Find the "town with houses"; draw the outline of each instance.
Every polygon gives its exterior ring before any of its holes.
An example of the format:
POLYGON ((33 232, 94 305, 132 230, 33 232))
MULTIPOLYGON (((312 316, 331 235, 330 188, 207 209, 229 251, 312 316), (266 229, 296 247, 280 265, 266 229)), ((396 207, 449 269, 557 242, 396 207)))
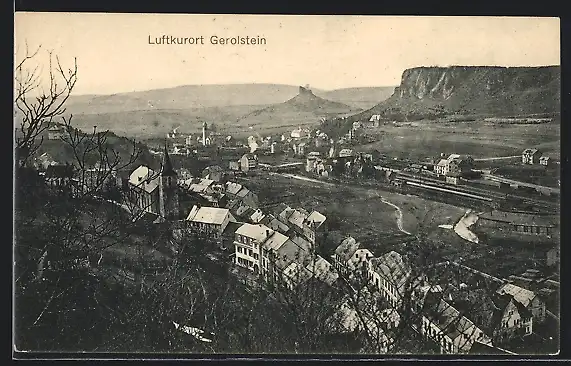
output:
MULTIPOLYGON (((275 31, 283 45, 270 36, 261 53, 245 44, 256 58, 234 44, 218 47, 156 46, 140 49, 125 35, 120 54, 105 48, 104 29, 85 16, 85 31, 77 31, 59 18, 21 13, 14 81, 13 355, 30 358, 32 353, 133 354, 202 357, 206 355, 356 355, 372 359, 434 355, 452 358, 487 355, 508 358, 557 355, 565 348, 560 339, 561 301, 560 290, 561 244, 561 77, 558 52, 547 52, 560 26, 554 19, 500 20, 445 22, 404 17, 398 27, 371 17, 331 24, 325 17, 283 17, 275 31), (72 50, 47 51, 23 40, 29 37, 42 45, 49 30, 72 50), (401 39, 401 29, 413 29, 417 21, 426 34, 401 39), (96 61, 84 35, 99 39, 96 61), (478 48, 461 46, 471 36, 482 35, 478 48), (333 62, 336 54, 351 55, 351 62, 333 62), (379 37, 350 34, 355 29, 366 29, 379 37), (353 45, 381 58, 371 61, 353 45), (546 30, 536 41, 530 36, 535 29, 546 30), (469 66, 457 61, 483 65, 529 65, 533 66, 469 66), (154 75, 141 78, 139 70, 152 70, 154 75), (267 80, 291 80, 289 84, 271 84, 267 80), (253 82, 233 83, 246 74, 253 82), (360 41, 343 43, 347 35, 360 41), (434 48, 432 56, 417 55, 434 48), (304 82, 331 87, 322 89, 304 82)), ((219 33, 252 32, 253 15, 231 27, 234 16, 193 16, 219 33)), ((103 24, 132 28, 132 18, 103 24)))
MULTIPOLYGON (((378 317, 383 323, 380 353, 390 352, 393 333, 405 315, 408 326, 424 339, 431 341, 433 351, 444 354, 473 353, 516 354, 509 346, 515 338, 524 342, 556 312, 559 281, 544 277, 535 269, 501 278, 481 272, 462 263, 445 260, 417 270, 405 254, 394 250, 376 255, 348 233, 328 257, 316 253, 327 229, 327 215, 307 207, 292 207, 284 203, 263 207, 256 192, 243 183, 250 176, 279 175, 312 180, 345 179, 362 180, 366 177, 383 177, 390 188, 402 192, 407 184, 411 192, 438 193, 435 199, 467 202, 491 209, 479 215, 478 226, 540 236, 558 235, 558 224, 548 219, 538 220, 536 215, 520 215, 501 212, 506 205, 527 207, 540 201, 535 196, 553 196, 558 194, 558 189, 511 181, 474 169, 474 158, 459 154, 441 155, 431 160, 415 162, 392 159, 374 152, 358 152, 350 143, 364 130, 379 127, 379 115, 372 115, 368 120, 353 123, 347 133, 336 142, 321 131, 297 128, 274 139, 251 136, 241 144, 233 143, 245 153, 238 158, 227 160, 227 166, 213 165, 205 167, 199 176, 193 176, 187 169, 173 169, 172 157, 183 153, 185 159, 199 159, 200 154, 212 152, 212 143, 218 136, 209 133, 206 122, 202 124, 202 133, 196 141, 190 136, 181 136, 175 131, 166 135, 162 148, 150 151, 161 158, 160 168, 154 170, 144 164, 128 172, 113 171, 102 185, 97 179, 99 190, 121 190, 120 200, 116 202, 134 215, 134 219, 156 224, 167 222, 176 223, 174 232, 187 231, 198 233, 209 243, 211 252, 224 255, 231 263, 233 272, 247 283, 284 284, 290 291, 316 279, 324 285, 353 292, 364 290, 384 307, 378 317), (284 157, 284 153, 292 158, 284 162, 270 157, 284 157), (518 194, 520 190, 529 194, 524 198, 518 194), (187 140, 182 145, 175 143, 177 139, 187 140)), ((89 178, 81 185, 78 176, 98 175, 98 166, 81 171, 68 164, 60 164, 44 153, 33 162, 48 187, 56 192, 72 195, 89 188, 89 178)), ((338 310, 343 319, 343 332, 352 334, 365 331, 352 304, 342 296, 338 310)), ((537 150, 525 148, 520 157, 522 164, 546 165, 553 162, 537 150)), ((555 268, 559 263, 558 245, 545 253, 546 267, 555 268)), ((64 127, 56 125, 49 129, 49 140, 61 139, 64 127)), ((469 229, 457 230, 457 234, 470 241, 469 229)), ((553 206, 542 201, 537 207, 544 210, 553 206)), ((216 154, 224 154, 224 144, 220 144, 216 154)), ((229 135, 225 142, 235 140, 229 135)))

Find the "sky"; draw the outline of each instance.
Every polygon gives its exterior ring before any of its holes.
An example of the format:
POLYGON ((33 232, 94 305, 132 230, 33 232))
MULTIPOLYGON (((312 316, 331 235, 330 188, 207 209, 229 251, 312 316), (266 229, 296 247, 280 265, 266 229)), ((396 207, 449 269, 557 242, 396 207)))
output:
POLYGON ((31 52, 41 45, 40 52, 29 65, 39 65, 38 71, 45 83, 48 67, 48 49, 58 56, 64 68, 72 67, 76 57, 79 77, 73 94, 108 94, 164 88, 184 85, 244 83, 266 83, 304 85, 326 90, 365 86, 398 86, 404 69, 420 66, 479 65, 518 66, 560 65, 560 27, 558 18, 474 17, 445 17, 329 16, 137 14, 57 13, 33 13, 17 12, 15 16, 15 64, 24 56, 27 45, 31 52), (264 37, 267 43, 252 45, 210 44, 211 36, 223 37, 264 37), (204 44, 151 44, 164 35, 184 38, 203 37, 204 44))

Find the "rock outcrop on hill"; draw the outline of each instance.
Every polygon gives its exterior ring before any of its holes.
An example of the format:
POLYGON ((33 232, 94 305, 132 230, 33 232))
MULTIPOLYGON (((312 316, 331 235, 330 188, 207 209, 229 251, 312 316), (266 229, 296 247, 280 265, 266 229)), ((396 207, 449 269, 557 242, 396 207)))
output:
POLYGON ((287 124, 297 123, 306 124, 317 123, 321 118, 345 114, 356 113, 360 109, 342 103, 328 100, 315 95, 310 89, 300 86, 298 95, 282 103, 271 105, 265 108, 254 111, 240 118, 241 123, 245 123, 252 125, 273 123, 282 125, 287 124))
POLYGON ((403 72, 400 85, 395 90, 391 97, 363 113, 368 115, 373 114, 380 114, 389 118, 400 120, 409 120, 444 116, 452 114, 472 115, 476 114, 509 116, 552 113, 558 113, 560 109, 561 75, 560 66, 526 67, 455 66, 450 67, 420 67, 408 69, 403 72))

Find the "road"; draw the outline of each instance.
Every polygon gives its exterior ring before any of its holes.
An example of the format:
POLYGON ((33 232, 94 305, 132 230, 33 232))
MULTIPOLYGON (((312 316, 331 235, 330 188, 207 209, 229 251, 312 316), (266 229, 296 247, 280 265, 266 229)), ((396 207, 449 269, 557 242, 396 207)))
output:
MULTIPOLYGON (((388 201, 381 196, 381 201, 386 204, 396 209, 397 215, 397 226, 400 231, 406 234, 411 235, 411 233, 405 230, 403 224, 403 214, 401 208, 394 204, 388 201)), ((332 186, 336 184, 315 179, 297 175, 285 173, 273 173, 271 174, 280 175, 289 178, 301 180, 326 185, 332 186)))
POLYGON ((494 157, 484 158, 474 159, 475 162, 482 161, 488 161, 501 160, 505 160, 517 158, 521 158, 521 155, 516 155, 518 156, 508 156, 494 157))
POLYGON ((485 173, 482 174, 482 178, 489 180, 501 182, 513 185, 525 186, 550 192, 551 193, 555 193, 560 194, 560 189, 558 188, 543 186, 525 182, 518 181, 490 174, 485 173))
POLYGON ((301 180, 330 186, 334 186, 335 184, 328 182, 311 178, 306 177, 287 173, 269 173, 272 175, 278 175, 289 178, 301 180))

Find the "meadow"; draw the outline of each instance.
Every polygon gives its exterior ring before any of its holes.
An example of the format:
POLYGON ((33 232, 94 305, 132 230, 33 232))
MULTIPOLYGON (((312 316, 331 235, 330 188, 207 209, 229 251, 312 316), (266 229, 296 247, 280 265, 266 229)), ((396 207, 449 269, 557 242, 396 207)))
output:
POLYGON ((420 160, 437 157, 441 153, 450 154, 454 153, 471 155, 475 159, 492 157, 520 155, 524 149, 534 147, 556 159, 560 158, 560 124, 556 122, 540 124, 507 124, 486 122, 482 121, 460 122, 420 121, 401 126, 387 125, 375 129, 365 130, 364 134, 373 136, 377 141, 359 146, 363 150, 377 150, 388 155, 405 157, 420 160))

